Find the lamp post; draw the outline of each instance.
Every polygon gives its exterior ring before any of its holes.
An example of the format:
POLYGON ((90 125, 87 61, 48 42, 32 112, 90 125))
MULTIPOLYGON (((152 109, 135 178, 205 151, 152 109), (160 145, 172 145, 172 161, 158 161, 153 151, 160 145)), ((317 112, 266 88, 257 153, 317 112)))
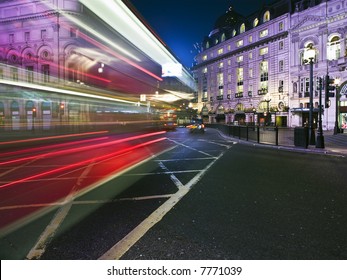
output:
POLYGON ((319 128, 317 134, 316 148, 325 148, 323 132, 322 127, 322 78, 319 78, 319 120, 318 118, 319 128))
POLYGON ((315 136, 313 124, 313 66, 315 55, 315 49, 312 48, 312 46, 305 50, 304 57, 304 59, 307 64, 308 61, 310 68, 309 87, 309 99, 310 97, 309 104, 309 144, 311 145, 315 145, 315 136))
POLYGON ((265 102, 267 103, 266 116, 266 125, 269 125, 271 121, 271 115, 269 114, 270 112, 269 108, 269 104, 271 101, 271 100, 268 96, 266 100, 265 98, 265 102))
POLYGON ((334 83, 336 87, 336 93, 335 100, 336 102, 335 117, 334 135, 338 134, 340 132, 338 124, 339 112, 339 100, 340 96, 339 89, 339 83, 340 81, 337 77, 334 82, 334 83))

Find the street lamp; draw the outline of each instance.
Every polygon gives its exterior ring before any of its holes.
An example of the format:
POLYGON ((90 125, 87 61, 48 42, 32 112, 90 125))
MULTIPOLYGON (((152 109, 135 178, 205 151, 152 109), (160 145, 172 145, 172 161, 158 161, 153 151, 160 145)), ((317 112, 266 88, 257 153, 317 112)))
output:
POLYGON ((315 49, 311 46, 310 46, 305 50, 304 55, 304 61, 310 65, 310 70, 309 89, 310 100, 309 103, 309 144, 311 145, 315 145, 315 136, 313 124, 313 66, 315 55, 315 49))

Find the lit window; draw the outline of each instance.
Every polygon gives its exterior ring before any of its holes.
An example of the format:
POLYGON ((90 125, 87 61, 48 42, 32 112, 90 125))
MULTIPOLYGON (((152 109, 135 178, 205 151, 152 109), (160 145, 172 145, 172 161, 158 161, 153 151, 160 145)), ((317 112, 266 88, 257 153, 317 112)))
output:
POLYGON ((204 55, 202 59, 204 61, 208 60, 207 59, 207 55, 204 55))
POLYGON ((237 81, 239 82, 243 81, 243 68, 237 68, 237 81))
POLYGON ((236 42, 236 46, 239 47, 243 46, 243 40, 240 40, 236 42))
POLYGON ((327 56, 328 60, 336 60, 340 58, 341 49, 340 46, 340 38, 337 36, 333 36, 329 41, 327 45, 327 56))
POLYGON ((284 23, 282 22, 280 22, 279 25, 279 31, 283 31, 284 27, 284 23))
POLYGON ((244 33, 245 31, 245 25, 243 22, 240 27, 240 33, 244 33))
POLYGON ((234 29, 232 33, 232 36, 235 36, 236 34, 236 30, 234 29))
POLYGON ((266 22, 270 20, 270 12, 268 11, 267 10, 264 14, 263 18, 263 22, 266 22))
POLYGON ((223 68, 224 64, 222 61, 220 64, 219 62, 219 68, 223 68))
POLYGON ((243 60, 243 56, 242 55, 237 57, 237 62, 242 62, 243 60))
POLYGON ((259 35, 260 33, 260 38, 262 38, 268 35, 268 29, 267 29, 260 31, 259 35))
POLYGON ((203 73, 207 73, 208 72, 207 67, 205 67, 202 72, 203 73))
POLYGON ((253 78, 253 70, 251 67, 249 70, 249 78, 253 78))
POLYGON ((261 54, 259 55, 264 55, 268 53, 268 47, 263 47, 265 48, 261 48, 259 53, 261 54))
POLYGON ((257 26, 259 22, 258 18, 255 18, 253 22, 253 27, 256 27, 257 26))
POLYGON ((224 42, 226 39, 226 37, 224 33, 223 33, 221 37, 221 42, 224 42))
POLYGON ((223 48, 219 49, 218 49, 217 53, 218 51, 218 55, 224 54, 223 53, 223 48))
POLYGON ((267 92, 268 88, 268 61, 262 61, 260 64, 260 82, 261 94, 265 94, 267 92))
MULTIPOLYGON (((237 68, 237 93, 243 93, 243 68, 237 68)), ((241 97, 241 95, 237 96, 240 97, 241 97)))
POLYGON ((251 43, 253 40, 253 36, 251 34, 249 37, 249 42, 251 43))
POLYGON ((224 80, 223 73, 218 73, 217 76, 218 86, 223 86, 224 82, 224 80))
POLYGON ((251 59, 252 61, 253 55, 253 53, 251 51, 248 56, 250 61, 251 59))

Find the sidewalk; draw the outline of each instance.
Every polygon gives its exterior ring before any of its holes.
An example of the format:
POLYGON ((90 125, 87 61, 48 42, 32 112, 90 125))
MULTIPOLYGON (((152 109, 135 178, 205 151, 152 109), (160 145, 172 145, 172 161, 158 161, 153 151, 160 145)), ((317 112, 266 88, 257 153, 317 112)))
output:
POLYGON ((324 131, 325 150, 331 152, 335 153, 339 153, 347 155, 347 133, 342 133, 334 135, 333 132, 334 131, 326 131, 325 133, 324 131))
POLYGON ((334 135, 334 130, 327 131, 323 131, 324 140, 325 148, 317 148, 313 145, 309 145, 308 148, 294 146, 293 139, 295 135, 287 136, 289 140, 285 143, 293 143, 288 145, 278 145, 278 146, 271 144, 262 143, 258 143, 255 141, 247 141, 243 139, 240 139, 236 137, 229 136, 222 132, 223 131, 218 130, 222 136, 226 138, 231 139, 240 143, 269 147, 286 150, 293 150, 301 152, 310 152, 328 154, 339 154, 347 157, 347 133, 341 133, 334 135))

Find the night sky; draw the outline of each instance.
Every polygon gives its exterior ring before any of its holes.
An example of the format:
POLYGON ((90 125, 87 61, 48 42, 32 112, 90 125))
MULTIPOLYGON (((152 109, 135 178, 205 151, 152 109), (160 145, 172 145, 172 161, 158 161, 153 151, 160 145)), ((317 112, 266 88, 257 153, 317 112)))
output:
POLYGON ((237 12, 246 16, 256 11, 262 7, 263 2, 270 3, 274 1, 252 0, 130 0, 131 2, 150 25, 169 47, 182 63, 188 67, 192 66, 194 56, 198 53, 193 44, 202 42, 204 37, 208 35, 213 28, 214 24, 218 17, 224 14, 231 5, 237 12))

